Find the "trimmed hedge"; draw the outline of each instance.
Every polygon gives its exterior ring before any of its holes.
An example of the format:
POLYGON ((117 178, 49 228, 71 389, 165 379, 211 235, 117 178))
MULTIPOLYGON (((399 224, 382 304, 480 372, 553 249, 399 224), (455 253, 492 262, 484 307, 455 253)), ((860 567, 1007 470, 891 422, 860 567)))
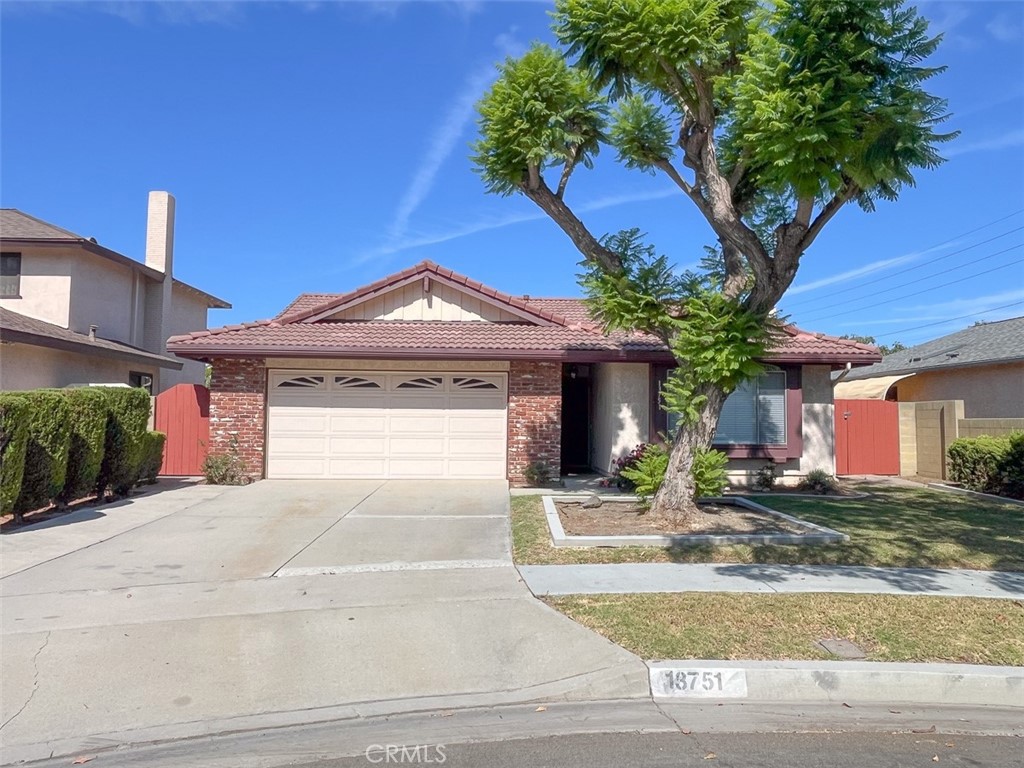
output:
POLYGON ((139 466, 137 482, 145 482, 149 484, 157 483, 157 477, 162 464, 166 437, 164 433, 156 431, 148 431, 143 437, 142 459, 139 466))
POLYGON ((98 477, 96 489, 99 496, 104 496, 108 487, 117 496, 127 495, 138 480, 143 454, 143 443, 147 428, 151 406, 150 395, 140 388, 104 388, 108 406, 103 459, 98 477))
POLYGON ((56 390, 35 390, 24 394, 30 405, 26 420, 28 435, 24 463, 24 472, 19 496, 15 504, 15 511, 19 513, 45 507, 62 492, 65 483, 71 434, 69 426, 70 414, 66 391, 56 390))
POLYGON ((91 495, 95 491, 104 455, 106 426, 109 408, 106 394, 102 388, 77 388, 64 391, 69 408, 70 442, 66 477, 63 488, 58 498, 62 502, 66 503, 91 495))
POLYGON ((981 436, 976 438, 961 438, 952 442, 947 451, 949 459, 950 479, 970 490, 1007 496, 1014 498, 1024 498, 1024 432, 1020 432, 1004 437, 981 436))
POLYGON ((25 452, 27 447, 29 402, 20 394, 0 393, 0 514, 9 514, 13 512, 20 493, 25 463, 25 452))

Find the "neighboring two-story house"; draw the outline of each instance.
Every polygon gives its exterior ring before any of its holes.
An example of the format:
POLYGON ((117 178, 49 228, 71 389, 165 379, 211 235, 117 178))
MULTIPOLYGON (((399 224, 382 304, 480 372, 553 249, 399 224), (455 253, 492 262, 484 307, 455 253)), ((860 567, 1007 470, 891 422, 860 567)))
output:
POLYGON ((230 304, 173 277, 175 199, 166 192, 150 192, 144 264, 83 237, 12 208, 0 211, 0 391, 89 384, 124 384, 144 387, 155 394, 179 383, 204 383, 205 365, 181 359, 166 354, 167 337, 206 328, 209 308, 230 308, 230 304))

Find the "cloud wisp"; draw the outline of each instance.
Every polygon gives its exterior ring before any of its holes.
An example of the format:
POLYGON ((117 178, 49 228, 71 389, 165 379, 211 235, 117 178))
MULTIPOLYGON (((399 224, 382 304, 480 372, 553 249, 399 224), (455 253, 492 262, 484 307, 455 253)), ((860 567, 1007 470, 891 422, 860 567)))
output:
POLYGON ((966 144, 954 145, 944 153, 947 158, 951 158, 967 154, 984 151, 994 151, 1016 147, 1024 146, 1024 129, 1015 129, 998 136, 966 144))
MULTIPOLYGON (((949 318, 982 313, 1003 305, 1024 299, 1024 289, 1016 289, 1008 291, 973 297, 952 299, 944 302, 912 305, 893 309, 894 314, 886 318, 866 320, 855 320, 841 323, 845 327, 888 326, 917 322, 937 321, 949 318)), ((1016 310, 1009 310, 1004 314, 1008 317, 1020 313, 1016 310)))

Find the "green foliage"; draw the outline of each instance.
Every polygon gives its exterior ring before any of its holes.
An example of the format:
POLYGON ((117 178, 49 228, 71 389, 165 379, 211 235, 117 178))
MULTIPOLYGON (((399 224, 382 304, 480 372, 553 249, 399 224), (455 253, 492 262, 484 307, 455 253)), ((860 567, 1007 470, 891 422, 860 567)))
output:
POLYGON ((552 470, 546 462, 538 460, 530 462, 523 472, 524 478, 531 487, 538 487, 547 484, 552 478, 552 470))
POLYGON ((839 489, 838 483, 834 477, 823 469, 812 469, 805 477, 803 481, 799 484, 799 489, 824 495, 837 493, 839 489))
POLYGON ((245 463, 239 453, 237 437, 233 436, 227 453, 216 454, 210 453, 203 461, 202 470, 207 483, 214 485, 244 485, 249 483, 251 479, 248 475, 245 463))
POLYGON ((15 507, 18 512, 29 511, 47 506, 58 496, 64 487, 70 442, 69 416, 70 412, 64 392, 57 390, 35 390, 22 394, 29 403, 27 420, 27 440, 21 489, 15 507))
POLYGON ((139 465, 137 483, 155 484, 162 464, 166 439, 166 435, 158 431, 147 431, 143 437, 141 453, 141 459, 139 465))
POLYGON ((650 498, 656 495, 662 484, 667 470, 669 459, 669 452, 667 448, 659 444, 652 443, 646 445, 639 457, 632 466, 623 467, 620 474, 631 483, 642 505, 647 505, 650 498))
POLYGON ((728 482, 726 470, 728 459, 725 453, 710 449, 700 448, 695 452, 692 468, 692 473, 695 489, 695 496, 699 498, 714 497, 720 496, 726 487, 728 482))
POLYGON ((1013 498, 1024 498, 1024 431, 1001 437, 983 436, 975 438, 961 438, 952 442, 947 450, 951 480, 970 490, 1007 496, 1013 498))
POLYGON ((63 395, 68 407, 70 439, 66 475, 59 499, 64 504, 94 493, 103 459, 108 406, 104 388, 83 388, 63 390, 63 395))
POLYGON ((535 44, 519 60, 509 59, 499 67, 499 79, 478 105, 482 138, 474 146, 474 162, 489 191, 507 196, 521 189, 531 167, 541 174, 548 167, 580 163, 591 168, 593 157, 598 153, 607 113, 607 106, 583 71, 570 67, 559 53, 548 46, 535 44))
POLYGON ((138 479, 143 447, 151 406, 150 396, 143 389, 111 387, 104 389, 108 410, 105 432, 104 456, 97 482, 97 491, 101 498, 109 487, 117 497, 127 495, 138 479))
POLYGON ((628 168, 652 172, 654 167, 661 161, 672 156, 672 130, 668 120, 661 110, 640 95, 631 95, 621 101, 613 112, 609 138, 612 145, 616 147, 619 153, 619 161, 628 168))
POLYGON ((14 511, 16 502, 19 496, 22 483, 28 437, 28 417, 30 406, 23 393, 0 393, 0 514, 9 514, 14 511))
POLYGON ((777 481, 778 473, 775 463, 769 463, 764 465, 755 473, 754 484, 755 489, 765 492, 773 490, 777 481))
POLYGON ((907 346, 898 341, 888 344, 879 344, 876 340, 874 336, 866 335, 845 334, 839 337, 840 338, 852 340, 861 343, 876 346, 883 356, 892 354, 907 349, 907 346))

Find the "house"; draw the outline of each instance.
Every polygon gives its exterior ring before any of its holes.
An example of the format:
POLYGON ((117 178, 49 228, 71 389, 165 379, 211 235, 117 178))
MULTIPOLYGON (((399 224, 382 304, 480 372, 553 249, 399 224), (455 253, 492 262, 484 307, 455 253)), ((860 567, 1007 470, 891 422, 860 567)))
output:
MULTIPOLYGON (((507 478, 520 485, 530 464, 541 464, 551 472, 593 469, 609 473, 616 459, 665 430, 668 420, 659 405, 659 387, 674 359, 656 338, 641 334, 603 334, 580 299, 546 299, 508 295, 430 262, 424 262, 345 294, 301 294, 274 319, 187 334, 169 339, 168 349, 181 357, 211 363, 211 449, 219 453, 236 448, 254 473, 273 478, 507 478)), ((817 467, 834 472, 831 370, 879 361, 876 348, 788 328, 785 342, 767 357, 768 372, 729 398, 716 441, 729 453, 736 477, 745 477, 771 460, 791 479, 817 467)))
POLYGON ((144 264, 76 234, 13 208, 0 211, 0 390, 18 390, 86 384, 123 384, 146 387, 153 395, 181 382, 204 383, 205 365, 168 356, 164 350, 167 337, 206 327, 209 308, 229 308, 231 304, 172 277, 175 201, 168 192, 150 192, 144 264))
POLYGON ((902 402, 963 401, 964 418, 1024 418, 1024 316, 995 322, 982 323, 910 348, 887 355, 878 363, 852 371, 835 384, 835 398, 840 399, 876 399, 902 402))

